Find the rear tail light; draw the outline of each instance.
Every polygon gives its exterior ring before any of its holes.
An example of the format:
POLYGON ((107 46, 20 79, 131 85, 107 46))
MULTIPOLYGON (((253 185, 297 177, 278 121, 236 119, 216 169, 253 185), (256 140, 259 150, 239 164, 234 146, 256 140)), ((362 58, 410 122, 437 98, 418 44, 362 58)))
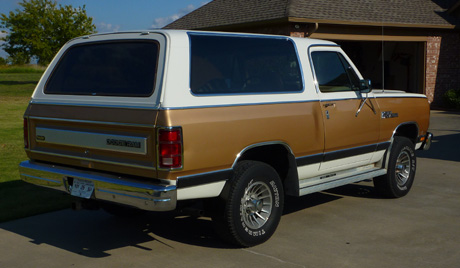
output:
POLYGON ((29 148, 29 136, 28 125, 28 121, 25 117, 23 120, 23 130, 24 144, 24 148, 27 149, 29 148))
POLYGON ((182 152, 183 148, 182 139, 182 133, 181 128, 173 127, 175 128, 160 128, 158 131, 158 156, 159 162, 158 164, 159 168, 168 169, 175 169, 182 168, 182 152))

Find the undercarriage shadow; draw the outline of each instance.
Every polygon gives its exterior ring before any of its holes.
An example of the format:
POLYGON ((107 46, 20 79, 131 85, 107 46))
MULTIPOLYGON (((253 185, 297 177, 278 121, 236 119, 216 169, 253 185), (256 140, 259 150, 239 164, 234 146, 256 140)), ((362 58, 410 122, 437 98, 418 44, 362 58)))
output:
MULTIPOLYGON (((214 248, 235 248, 221 240, 215 232, 210 218, 189 216, 178 212, 156 212, 148 213, 132 218, 124 219, 113 216, 101 210, 93 211, 84 210, 76 212, 68 209, 4 223, 0 223, 0 228, 29 238, 30 242, 38 245, 46 244, 92 258, 100 258, 110 256, 109 250, 126 247, 134 247, 141 250, 154 252, 160 248, 174 250, 178 243, 188 244, 196 246, 214 248)), ((284 213, 285 215, 299 212, 306 209, 324 204, 348 197, 377 198, 373 191, 371 186, 360 184, 352 184, 334 189, 301 197, 286 197, 284 213)))

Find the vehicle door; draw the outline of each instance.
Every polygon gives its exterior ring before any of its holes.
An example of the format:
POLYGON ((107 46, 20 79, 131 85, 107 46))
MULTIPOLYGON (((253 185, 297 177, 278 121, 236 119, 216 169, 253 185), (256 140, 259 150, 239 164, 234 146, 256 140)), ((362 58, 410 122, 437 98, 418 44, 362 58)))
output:
POLYGON ((363 79, 353 64, 340 47, 328 46, 310 47, 310 57, 312 64, 317 93, 321 104, 325 134, 325 140, 324 157, 319 170, 328 170, 333 171, 356 167, 369 163, 376 148, 379 136, 379 111, 372 92, 366 93, 360 90, 363 79))

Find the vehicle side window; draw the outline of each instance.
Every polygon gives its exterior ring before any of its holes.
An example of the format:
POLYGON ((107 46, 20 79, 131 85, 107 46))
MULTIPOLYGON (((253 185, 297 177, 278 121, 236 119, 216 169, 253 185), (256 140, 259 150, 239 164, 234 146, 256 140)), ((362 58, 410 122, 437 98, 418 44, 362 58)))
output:
POLYGON ((285 38, 274 38, 223 36, 216 35, 212 36, 190 34, 191 48, 191 71, 190 86, 193 93, 198 95, 215 94, 279 93, 290 92, 298 92, 303 90, 303 81, 296 51, 293 42, 285 38))
POLYGON ((329 51, 316 51, 311 54, 316 76, 320 91, 323 92, 338 92, 359 90, 359 78, 350 65, 340 53, 329 51))

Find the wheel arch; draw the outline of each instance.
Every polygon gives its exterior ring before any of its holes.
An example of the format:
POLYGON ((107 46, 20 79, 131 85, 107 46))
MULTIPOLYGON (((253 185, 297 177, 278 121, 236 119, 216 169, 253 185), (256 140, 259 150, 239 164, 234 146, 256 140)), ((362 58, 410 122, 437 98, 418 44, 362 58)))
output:
POLYGON ((395 137, 405 137, 409 139, 414 145, 415 147, 419 131, 419 127, 416 121, 410 121, 408 122, 404 122, 398 125, 394 130, 392 136, 390 140, 390 145, 384 155, 382 168, 384 168, 388 167, 389 156, 390 154, 389 153, 392 149, 395 137))
POLYGON ((299 184, 296 161, 295 162, 295 157, 290 147, 287 143, 279 141, 275 141, 273 142, 266 142, 253 144, 243 149, 237 156, 232 166, 233 169, 239 162, 245 160, 260 161, 273 167, 278 174, 282 182, 285 194, 288 195, 299 196, 299 184))
POLYGON ((392 139, 391 137, 391 142, 393 142, 395 136, 402 136, 407 138, 413 142, 415 145, 416 143, 419 131, 419 127, 417 123, 418 122, 403 122, 397 126, 393 132, 392 139))

